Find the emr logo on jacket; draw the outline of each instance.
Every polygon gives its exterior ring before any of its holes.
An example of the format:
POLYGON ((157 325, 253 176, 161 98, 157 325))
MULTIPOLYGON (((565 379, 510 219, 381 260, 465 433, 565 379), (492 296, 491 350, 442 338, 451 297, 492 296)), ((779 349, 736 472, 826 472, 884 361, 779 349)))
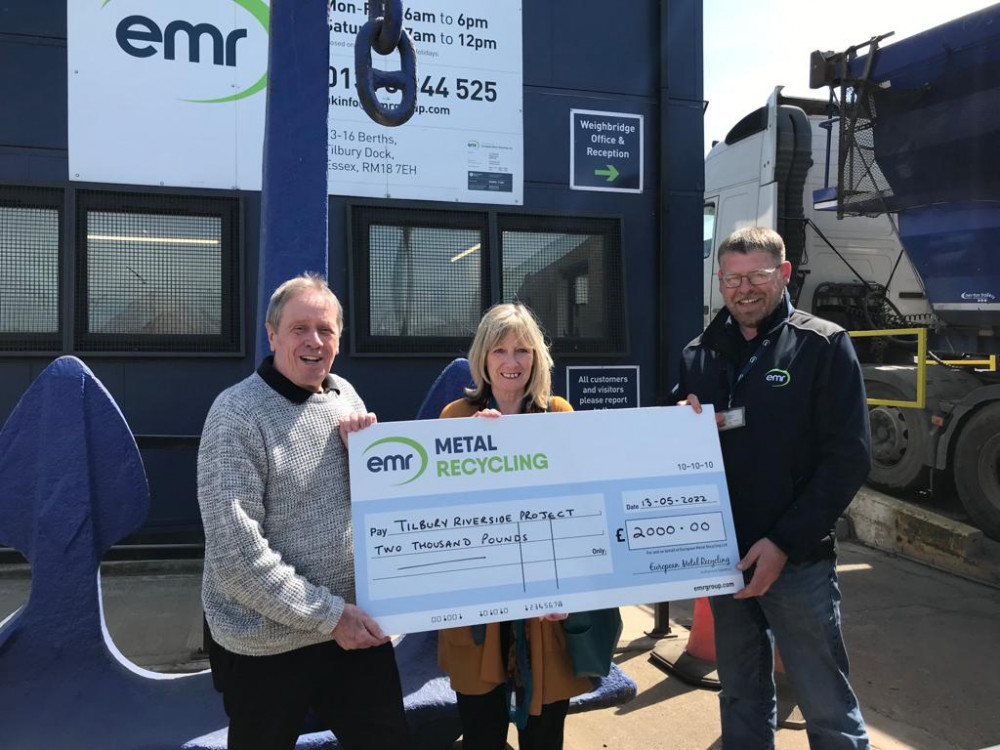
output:
POLYGON ((767 372, 764 377, 765 381, 773 387, 783 387, 789 385, 791 381, 791 376, 789 372, 785 370, 774 368, 767 372))

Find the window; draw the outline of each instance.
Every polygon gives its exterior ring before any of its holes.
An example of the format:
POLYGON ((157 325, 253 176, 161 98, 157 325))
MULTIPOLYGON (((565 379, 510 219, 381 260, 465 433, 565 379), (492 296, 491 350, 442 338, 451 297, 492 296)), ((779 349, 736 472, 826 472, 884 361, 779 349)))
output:
POLYGON ((703 259, 707 259, 713 254, 716 217, 716 207, 714 203, 705 203, 703 213, 703 259))
POLYGON ((0 351, 56 351, 61 349, 60 318, 60 280, 62 196, 61 191, 29 188, 0 187, 0 351))
POLYGON ((506 215, 500 218, 502 269, 502 299, 507 302, 520 301, 533 310, 550 337, 554 352, 623 353, 627 350, 619 222, 603 219, 506 215))
POLYGON ((466 349, 476 328, 489 293, 486 286, 489 251, 487 216, 483 214, 354 206, 352 220, 354 243, 355 303, 349 325, 353 332, 352 343, 357 353, 444 353, 459 354, 466 349))
POLYGON ((238 238, 236 201, 228 199, 82 192, 78 194, 77 237, 77 300, 75 318, 76 349, 83 351, 122 352, 126 351, 212 353, 240 351, 240 306, 238 276, 238 238))
POLYGON ((354 354, 462 354, 467 350, 483 312, 497 301, 519 301, 533 308, 558 353, 623 353, 627 350, 620 227, 617 220, 394 208, 359 205, 352 207, 352 311, 348 321, 354 354), (499 244, 500 268, 490 251, 499 244))

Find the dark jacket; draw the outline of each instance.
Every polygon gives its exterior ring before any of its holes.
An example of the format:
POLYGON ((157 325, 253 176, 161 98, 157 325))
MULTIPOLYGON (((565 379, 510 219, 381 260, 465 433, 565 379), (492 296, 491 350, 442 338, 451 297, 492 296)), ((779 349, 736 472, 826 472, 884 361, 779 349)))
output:
POLYGON ((684 349, 677 392, 679 399, 691 393, 717 410, 745 406, 746 426, 719 433, 741 556, 758 540, 767 536, 796 563, 835 555, 834 525, 864 480, 870 468, 870 434, 862 372, 849 337, 841 327, 793 308, 786 299, 760 328, 758 337, 747 345, 726 308, 721 311, 704 332, 684 349), (742 380, 737 375, 746 367, 742 380))

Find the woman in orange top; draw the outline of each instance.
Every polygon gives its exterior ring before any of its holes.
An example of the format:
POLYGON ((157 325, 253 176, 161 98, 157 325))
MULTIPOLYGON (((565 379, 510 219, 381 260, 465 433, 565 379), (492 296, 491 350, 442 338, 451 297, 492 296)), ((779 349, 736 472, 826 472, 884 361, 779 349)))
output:
MULTIPOLYGON (((587 677, 576 677, 562 624, 566 614, 549 614, 540 618, 439 631, 438 661, 458 696, 458 707, 463 728, 463 747, 467 750, 504 750, 509 720, 513 719, 518 728, 520 750, 559 750, 563 743, 563 729, 570 697, 593 690, 587 677)), ((499 304, 488 310, 481 321, 468 355, 475 388, 467 390, 466 396, 445 406, 440 417, 498 417, 511 414, 573 411, 569 403, 560 397, 550 397, 553 361, 535 317, 521 304, 499 304)))

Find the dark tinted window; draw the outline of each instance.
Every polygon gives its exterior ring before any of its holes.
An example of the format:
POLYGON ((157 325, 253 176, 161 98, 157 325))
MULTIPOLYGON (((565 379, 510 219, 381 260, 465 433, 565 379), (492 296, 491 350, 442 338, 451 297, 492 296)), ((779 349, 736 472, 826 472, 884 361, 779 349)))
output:
POLYGON ((27 188, 0 187, 0 351, 53 351, 61 348, 60 323, 60 283, 62 191, 27 188))
POLYGON ((562 217, 540 217, 521 215, 501 216, 502 301, 520 301, 533 310, 547 331, 556 352, 621 353, 627 350, 624 321, 625 313, 619 224, 615 221, 562 217))
POLYGON ((237 281, 238 238, 235 200, 162 196, 135 196, 107 193, 80 193, 78 198, 76 348, 94 351, 230 352, 239 350, 239 293, 237 281))
POLYGON ((361 353, 460 353, 466 349, 479 321, 487 294, 488 242, 487 217, 481 214, 357 206, 353 214, 354 257, 356 280, 352 290, 356 299, 348 325, 353 332, 354 351, 361 353))

